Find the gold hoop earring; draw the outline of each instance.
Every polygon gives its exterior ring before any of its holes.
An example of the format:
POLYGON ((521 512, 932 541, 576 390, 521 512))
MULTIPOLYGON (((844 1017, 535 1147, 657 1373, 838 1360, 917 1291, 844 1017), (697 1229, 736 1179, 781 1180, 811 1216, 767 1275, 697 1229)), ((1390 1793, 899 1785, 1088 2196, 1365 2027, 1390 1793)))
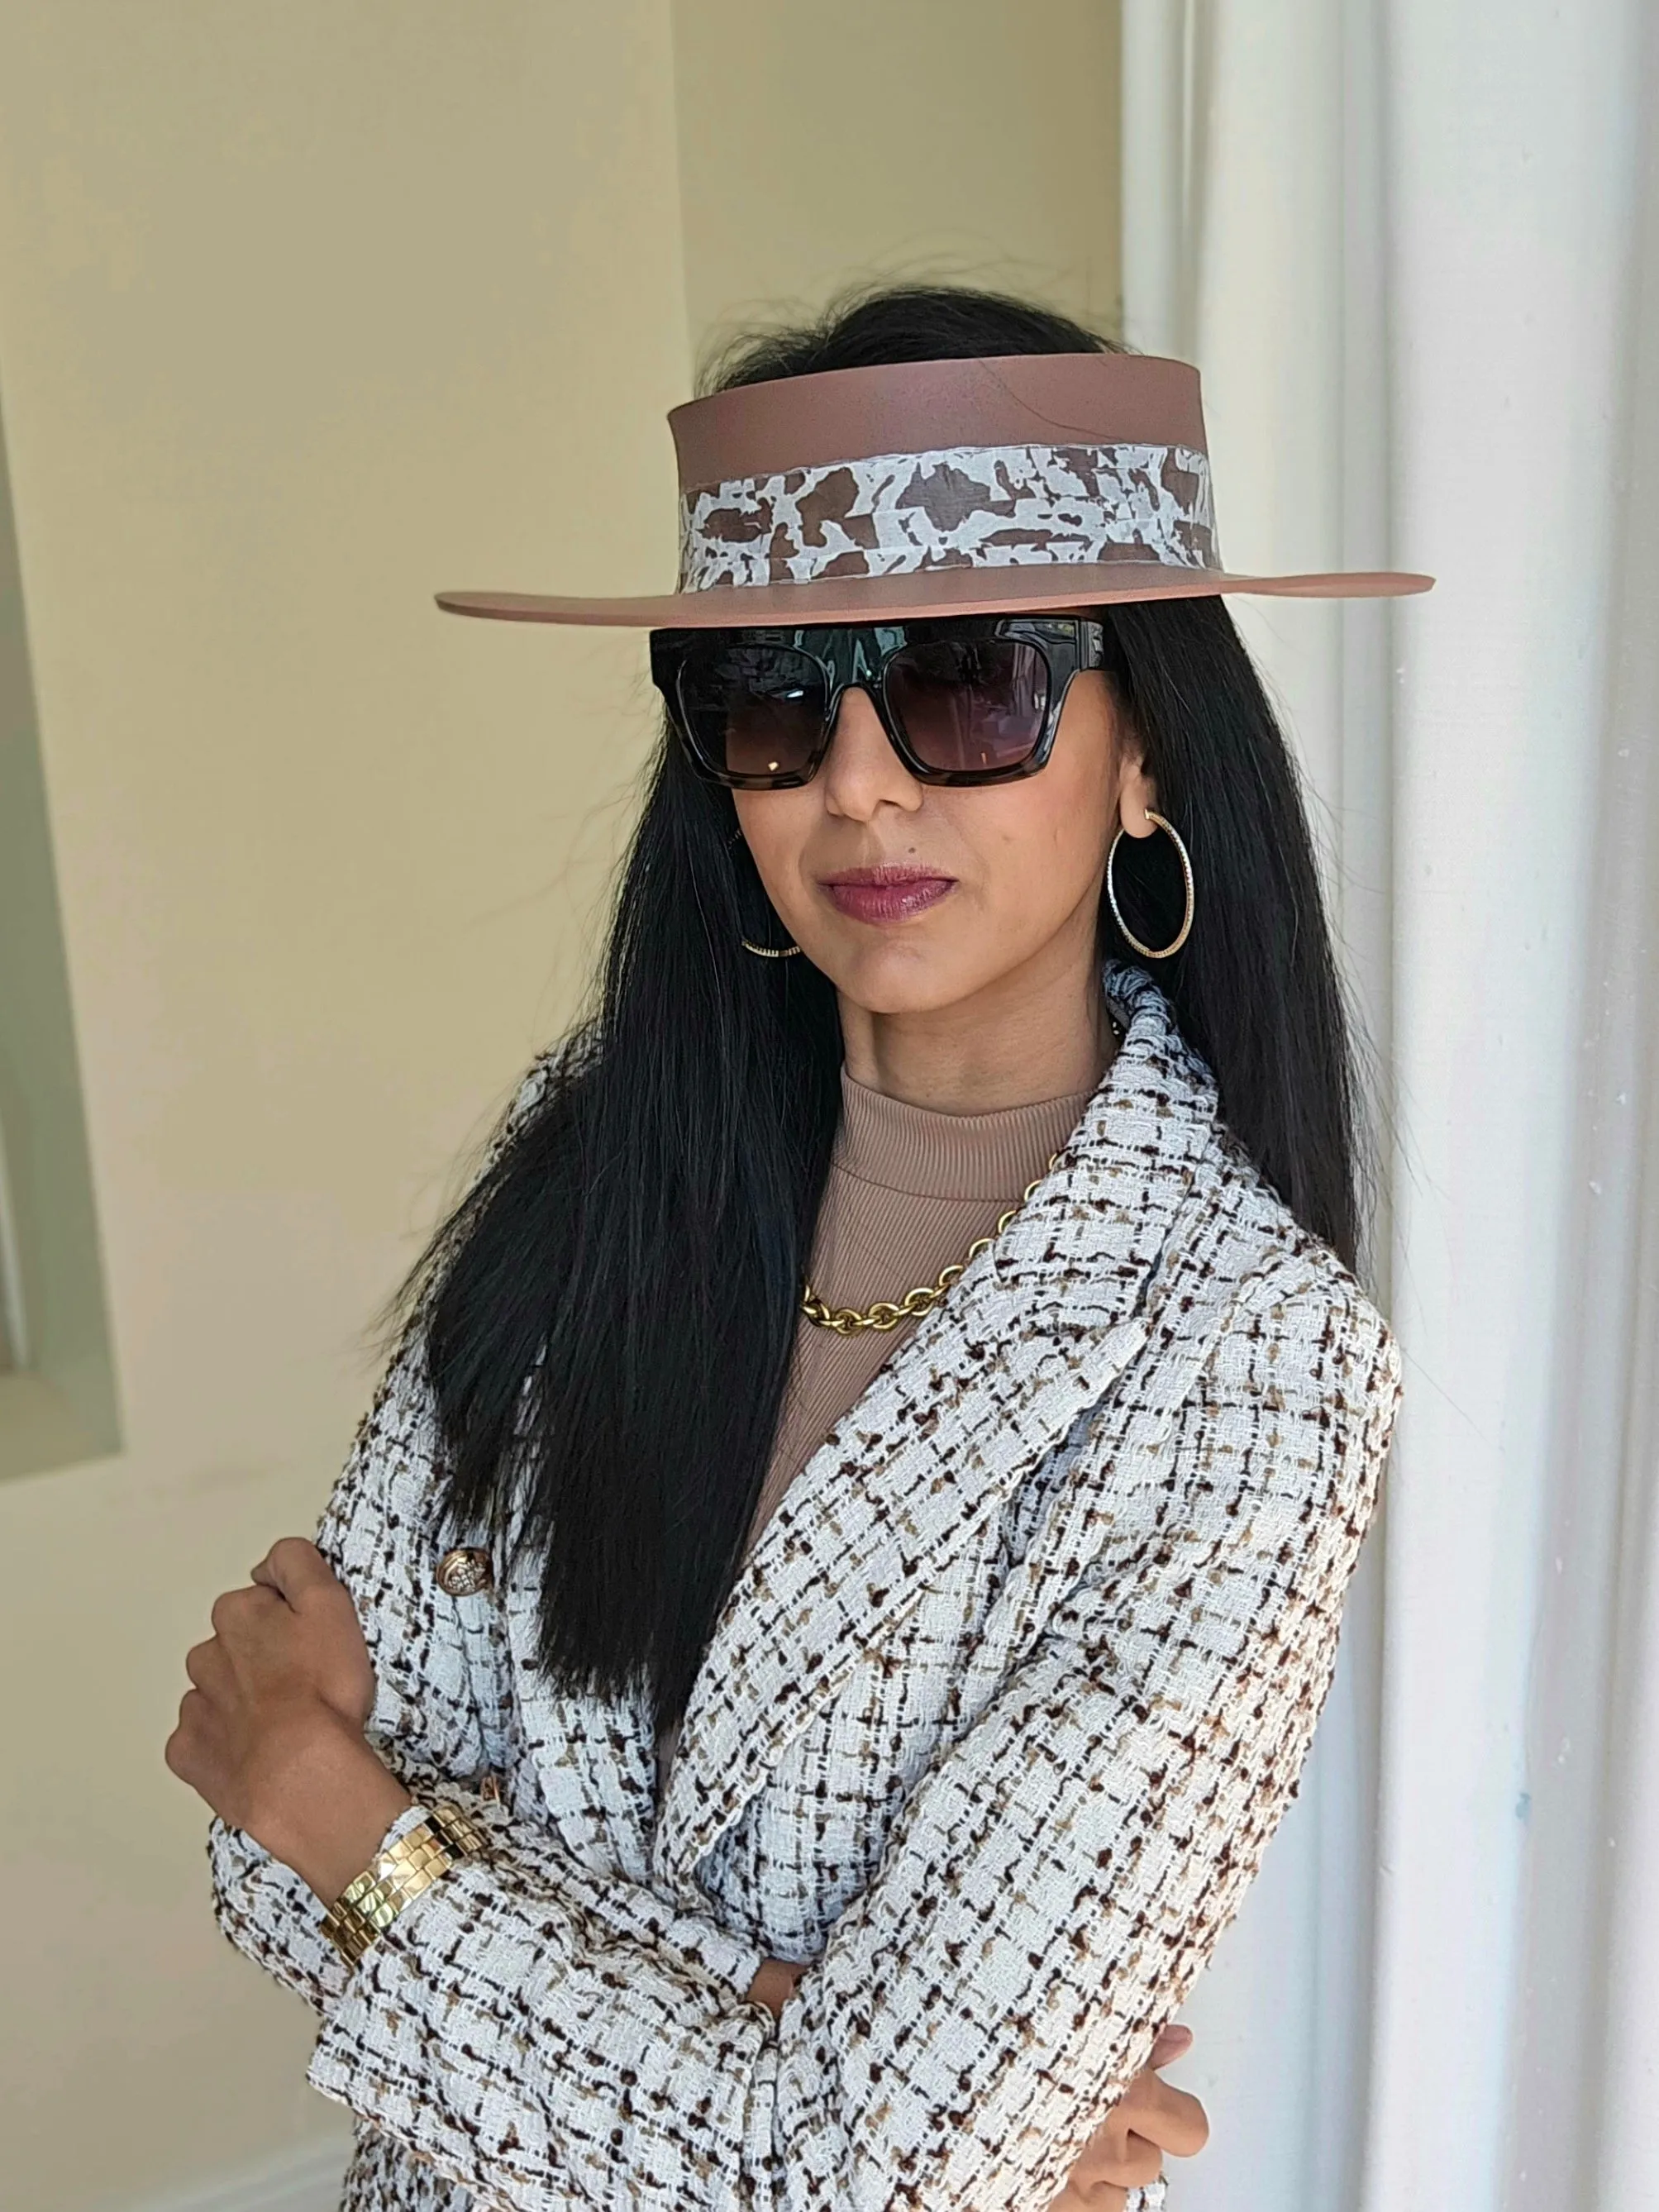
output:
POLYGON ((741 939, 740 943, 744 950, 758 957, 776 959, 787 958, 799 954, 802 949, 797 945, 792 944, 784 947, 775 948, 757 945, 746 939, 741 939))
POLYGON ((1129 929, 1120 909, 1113 882, 1113 862, 1119 844, 1126 833, 1121 824, 1109 851, 1105 878, 1106 890, 1113 916, 1123 937, 1133 948, 1147 958, 1160 959, 1170 957, 1184 945, 1192 927, 1196 908, 1194 874, 1187 848, 1173 824, 1160 814, 1146 809, 1147 819, 1164 831, 1175 846, 1183 874, 1185 890, 1185 913, 1180 932, 1167 946, 1158 949, 1144 945, 1129 929))

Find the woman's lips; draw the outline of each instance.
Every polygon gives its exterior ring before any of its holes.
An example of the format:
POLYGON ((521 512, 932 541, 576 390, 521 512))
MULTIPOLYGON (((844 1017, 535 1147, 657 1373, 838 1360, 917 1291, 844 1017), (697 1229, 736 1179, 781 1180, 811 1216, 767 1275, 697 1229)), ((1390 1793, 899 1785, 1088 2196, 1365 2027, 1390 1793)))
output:
POLYGON ((953 889, 957 879, 929 871, 901 866, 849 870, 820 880, 836 908, 851 917, 871 924, 902 921, 931 907, 953 889))

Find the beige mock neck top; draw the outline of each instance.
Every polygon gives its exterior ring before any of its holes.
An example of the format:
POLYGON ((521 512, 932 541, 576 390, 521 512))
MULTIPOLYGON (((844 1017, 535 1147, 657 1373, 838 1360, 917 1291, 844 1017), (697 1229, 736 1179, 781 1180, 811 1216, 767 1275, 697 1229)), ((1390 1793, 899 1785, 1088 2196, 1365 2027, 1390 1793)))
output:
MULTIPOLYGON (((890 1098, 857 1082, 842 1068, 842 1117, 816 1232, 810 1280, 829 1304, 866 1308, 878 1299, 899 1300, 913 1285, 930 1283, 977 1237, 986 1234, 1067 1140, 1093 1094, 1092 1090, 981 1115, 957 1115, 890 1098)), ((915 1324, 842 1337, 802 1319, 798 1330, 777 1436, 746 1543, 745 1559, 793 1480, 915 1324)), ((659 1802, 680 1732, 677 1724, 658 1740, 659 1802)))

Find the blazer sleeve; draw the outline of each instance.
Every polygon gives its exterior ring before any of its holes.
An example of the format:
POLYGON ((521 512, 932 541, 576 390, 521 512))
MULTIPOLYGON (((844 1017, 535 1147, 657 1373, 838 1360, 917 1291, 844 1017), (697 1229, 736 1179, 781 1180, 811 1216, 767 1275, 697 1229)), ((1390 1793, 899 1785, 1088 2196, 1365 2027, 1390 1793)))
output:
MULTIPOLYGON (((306 1881, 246 1833, 216 1814, 209 1824, 208 1856, 214 1912, 221 1930, 237 1948, 319 2012, 343 1991, 347 1976, 343 1960, 321 1931, 325 1908, 306 1881)), ((385 1510, 388 1474, 407 1425, 403 1414, 419 1370, 418 1346, 411 1331, 398 1347, 363 1419, 316 1531, 319 1545, 338 1572, 344 1534, 356 1527, 393 1565, 402 1549, 385 1510)), ((366 1733, 389 1765, 402 1776, 401 1742, 419 1709, 411 1699, 393 1694, 397 1654, 387 1671, 383 1653, 384 1624, 358 1595, 356 1603, 376 1670, 376 1709, 366 1733)), ((411 1589, 419 1586, 411 1565, 405 1569, 411 1589)))
POLYGON ((1164 1508, 1108 1533, 1089 1569, 1056 1604, 990 1701, 923 1775, 901 1811, 877 1878, 837 1922, 823 1956, 802 1974, 779 2020, 630 1930, 610 1894, 580 1893, 541 1842, 500 1819, 494 1859, 465 1863, 406 1910, 368 1954, 325 2016, 308 2077, 497 2212, 550 2212, 574 2203, 777 2212, 831 2205, 866 2212, 1032 2212, 1048 2203, 1108 2108, 1127 2087, 1233 1914, 1294 1789, 1334 1663, 1342 1599, 1373 1504, 1400 1394, 1400 1358, 1382 1320, 1348 1279, 1260 1280, 1243 1291, 1170 1431, 1164 1508))

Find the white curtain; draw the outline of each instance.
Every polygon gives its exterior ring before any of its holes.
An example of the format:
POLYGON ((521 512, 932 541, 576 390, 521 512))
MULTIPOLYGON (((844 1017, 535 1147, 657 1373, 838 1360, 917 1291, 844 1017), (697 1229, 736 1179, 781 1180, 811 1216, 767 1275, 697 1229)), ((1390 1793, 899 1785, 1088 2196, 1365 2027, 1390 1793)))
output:
POLYGON ((1231 602, 1282 705, 1307 773, 1357 1000, 1380 1058, 1385 1202, 1373 1273, 1407 1352, 1407 1393, 1385 1506, 1350 1608, 1341 1668, 1304 1789, 1241 1915, 1184 2014, 1200 2039, 1179 2078, 1206 2097, 1215 2134, 1170 2191, 1183 2212, 1646 2212, 1659 2209, 1659 7, 1637 0, 1124 0, 1126 325, 1133 343, 1195 360, 1203 372, 1224 556, 1237 568, 1399 564, 1437 574, 1433 593, 1395 606, 1231 602))

